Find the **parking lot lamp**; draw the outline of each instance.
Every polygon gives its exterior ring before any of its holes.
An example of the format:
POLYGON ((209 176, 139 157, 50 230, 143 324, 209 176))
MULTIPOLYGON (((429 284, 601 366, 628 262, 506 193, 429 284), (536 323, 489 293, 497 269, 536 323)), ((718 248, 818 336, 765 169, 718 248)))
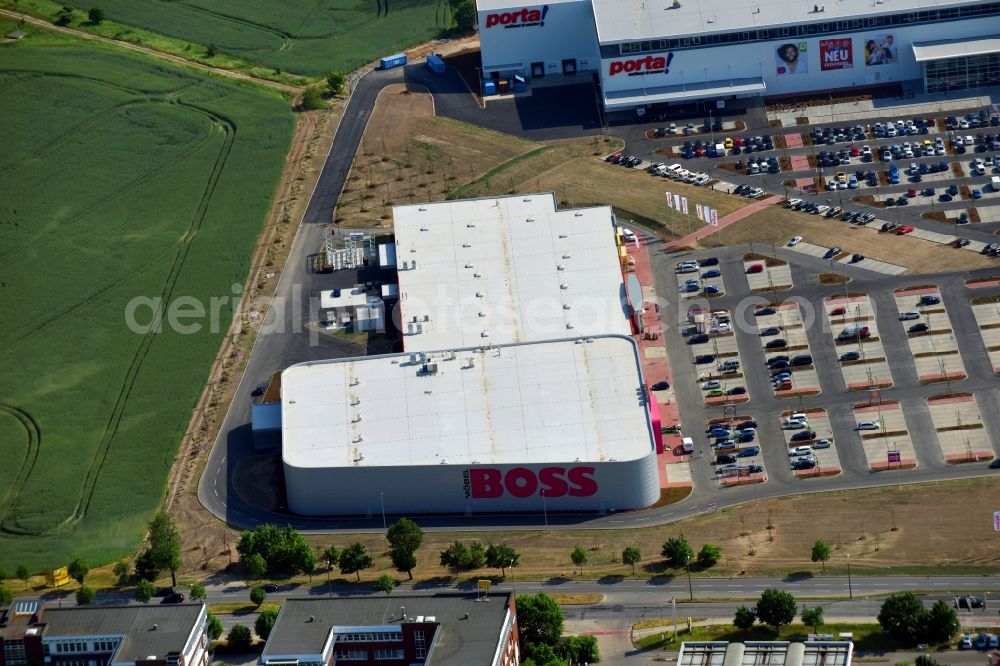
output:
POLYGON ((851 576, 850 555, 851 554, 847 554, 847 569, 849 592, 849 599, 853 599, 853 593, 851 576))
POLYGON ((689 585, 689 598, 692 602, 694 600, 693 593, 693 589, 691 576, 690 569, 690 561, 686 565, 687 576, 689 585))

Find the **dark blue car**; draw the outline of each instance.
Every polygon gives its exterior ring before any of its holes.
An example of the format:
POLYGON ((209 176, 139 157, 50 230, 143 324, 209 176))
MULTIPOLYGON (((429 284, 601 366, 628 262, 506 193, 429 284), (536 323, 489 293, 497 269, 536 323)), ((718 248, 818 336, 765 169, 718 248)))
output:
POLYGON ((756 446, 749 447, 745 447, 738 452, 738 457, 750 457, 755 456, 760 454, 760 448, 756 446))

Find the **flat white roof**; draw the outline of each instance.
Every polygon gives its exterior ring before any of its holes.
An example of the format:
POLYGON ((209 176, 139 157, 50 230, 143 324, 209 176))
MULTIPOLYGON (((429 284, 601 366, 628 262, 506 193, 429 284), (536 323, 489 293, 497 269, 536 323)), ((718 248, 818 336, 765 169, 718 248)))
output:
POLYGON ((553 193, 546 193, 401 206, 393 208, 397 253, 401 325, 405 351, 438 350, 615 333, 630 335, 622 272, 615 240, 612 209, 608 206, 557 212, 553 193))
POLYGON ((599 42, 603 44, 657 38, 670 38, 691 35, 701 35, 745 29, 769 28, 816 22, 824 22, 925 9, 977 4, 977 0, 824 0, 680 0, 680 8, 673 8, 673 0, 592 0, 599 42), (813 10, 816 4, 824 8, 820 13, 813 10))
POLYGON ((642 458, 653 450, 654 440, 648 416, 636 343, 630 337, 613 335, 574 340, 563 340, 432 353, 411 353, 309 362, 291 366, 282 375, 282 429, 284 462, 302 468, 389 466, 625 461, 642 458), (437 366, 434 372, 426 371, 427 363, 437 366))
POLYGON ((368 301, 368 297, 365 288, 358 286, 349 288, 335 289, 322 291, 320 297, 320 305, 321 309, 329 309, 354 307, 366 305, 368 301))
POLYGON ((982 38, 976 38, 934 41, 914 43, 912 47, 917 62, 931 61, 949 58, 973 56, 1000 52, 1000 38, 994 37, 986 37, 982 38))

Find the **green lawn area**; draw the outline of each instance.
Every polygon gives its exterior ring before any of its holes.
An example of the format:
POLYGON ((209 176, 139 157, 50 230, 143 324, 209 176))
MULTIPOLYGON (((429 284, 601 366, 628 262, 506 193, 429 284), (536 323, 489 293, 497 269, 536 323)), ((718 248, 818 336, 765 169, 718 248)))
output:
MULTIPOLYGON (((81 19, 91 7, 100 6, 114 25, 113 37, 142 43, 168 52, 177 52, 176 46, 159 42, 155 34, 130 35, 127 25, 199 46, 199 51, 213 44, 221 56, 231 56, 287 73, 316 77, 333 70, 350 71, 381 56, 389 55, 434 38, 450 25, 449 4, 443 0, 305 0, 286 2, 269 0, 105 0, 95 5, 91 0, 3 0, 0 4, 22 11, 53 16, 64 3, 83 11, 81 19)), ((107 30, 82 25, 82 27, 106 34, 107 30)))
MULTIPOLYGON (((22 29, 29 35, 19 42, 0 45, 0 144, 0 186, 0 300, 4 324, 0 329, 0 366, 3 378, 0 418, 0 563, 9 570, 22 563, 35 571, 80 556, 95 564, 114 559, 136 547, 151 514, 163 497, 165 480, 232 313, 232 286, 245 281, 252 247, 265 221, 295 123, 287 101, 254 85, 208 77, 108 46, 0 20, 0 32, 22 29), (216 330, 211 330, 208 317, 181 321, 202 324, 200 331, 184 334, 164 321, 161 332, 136 332, 126 325, 129 304, 142 297, 147 303, 211 305, 211 297, 220 297, 216 330), (41 434, 36 446, 29 447, 27 422, 41 434)), ((142 306, 134 317, 140 323, 149 322, 151 309, 142 306)))
MULTIPOLYGON (((756 624, 748 633, 731 625, 719 625, 693 626, 690 633, 686 632, 686 626, 681 622, 678 634, 678 641, 674 643, 672 627, 665 627, 662 632, 649 635, 635 641, 635 646, 641 649, 677 649, 682 641, 742 641, 805 640, 813 629, 801 624, 794 624, 782 627, 777 635, 771 627, 756 624)), ((819 627, 819 633, 832 634, 835 639, 840 632, 852 633, 856 649, 863 651, 888 651, 904 649, 914 649, 915 645, 902 645, 886 634, 878 623, 868 624, 827 624, 819 627)))

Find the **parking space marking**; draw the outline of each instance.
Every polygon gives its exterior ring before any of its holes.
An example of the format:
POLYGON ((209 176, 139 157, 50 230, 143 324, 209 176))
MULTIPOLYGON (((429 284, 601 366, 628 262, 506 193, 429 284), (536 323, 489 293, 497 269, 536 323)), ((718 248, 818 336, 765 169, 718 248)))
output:
POLYGON ((848 297, 830 297, 824 300, 824 310, 830 324, 829 329, 834 338, 838 359, 845 354, 857 353, 858 357, 855 361, 848 358, 840 362, 841 373, 848 390, 866 390, 873 387, 892 387, 893 380, 884 349, 881 343, 876 320, 869 297, 865 294, 856 294, 848 297), (844 335, 852 330, 858 330, 858 337, 844 335), (867 337, 861 334, 864 327, 868 328, 867 337))
POLYGON ((756 438, 756 427, 753 428, 753 434, 735 437, 741 433, 734 429, 741 424, 753 420, 752 416, 734 414, 728 418, 720 418, 709 420, 706 424, 707 445, 712 452, 716 467, 716 475, 720 485, 724 487, 767 482, 767 475, 760 444, 756 438), (708 432, 715 425, 722 426, 728 430, 728 434, 714 436, 708 432), (736 463, 719 462, 720 455, 730 455, 735 457, 736 463), (720 444, 723 439, 727 440, 720 444))
POLYGON ((969 393, 933 396, 926 401, 937 434, 937 438, 944 458, 950 463, 973 462, 992 459, 994 455, 992 446, 975 396, 969 393))
POLYGON ((965 379, 967 376, 940 292, 935 285, 897 289, 894 294, 897 309, 900 313, 915 312, 920 314, 916 319, 903 320, 899 322, 905 332, 910 351, 913 356, 919 380, 924 383, 965 379), (923 332, 910 330, 919 326, 928 328, 923 332), (924 299, 936 299, 937 303, 931 302, 925 304, 924 299))
POLYGON ((753 260, 748 260, 744 258, 743 267, 751 291, 766 291, 774 289, 790 289, 793 285, 790 267, 786 262, 769 257, 753 260), (763 270, 755 273, 750 272, 751 266, 763 265, 763 270), (779 265, 768 265, 777 263, 779 265))
POLYGON ((788 368, 779 368, 773 372, 769 369, 773 377, 787 369, 790 379, 788 388, 778 389, 781 384, 775 384, 774 395, 778 397, 790 397, 814 395, 821 393, 821 388, 817 372, 812 364, 795 365, 795 356, 811 356, 806 333, 803 327, 803 318, 798 304, 793 301, 774 306, 775 313, 753 317, 759 332, 771 328, 778 329, 778 334, 760 337, 760 342, 768 361, 778 356, 788 356, 788 368), (785 340, 786 345, 782 347, 770 347, 766 345, 780 339, 785 340))
POLYGON ((906 425, 905 418, 898 402, 894 401, 879 401, 875 402, 855 404, 853 410, 856 422, 876 421, 882 425, 879 430, 854 430, 859 438, 870 471, 903 470, 916 468, 917 464, 916 455, 906 425), (899 462, 889 462, 889 454, 898 452, 899 462))
POLYGON ((995 374, 1000 374, 1000 303, 992 302, 972 304, 972 308, 983 341, 988 353, 989 359, 995 374))

